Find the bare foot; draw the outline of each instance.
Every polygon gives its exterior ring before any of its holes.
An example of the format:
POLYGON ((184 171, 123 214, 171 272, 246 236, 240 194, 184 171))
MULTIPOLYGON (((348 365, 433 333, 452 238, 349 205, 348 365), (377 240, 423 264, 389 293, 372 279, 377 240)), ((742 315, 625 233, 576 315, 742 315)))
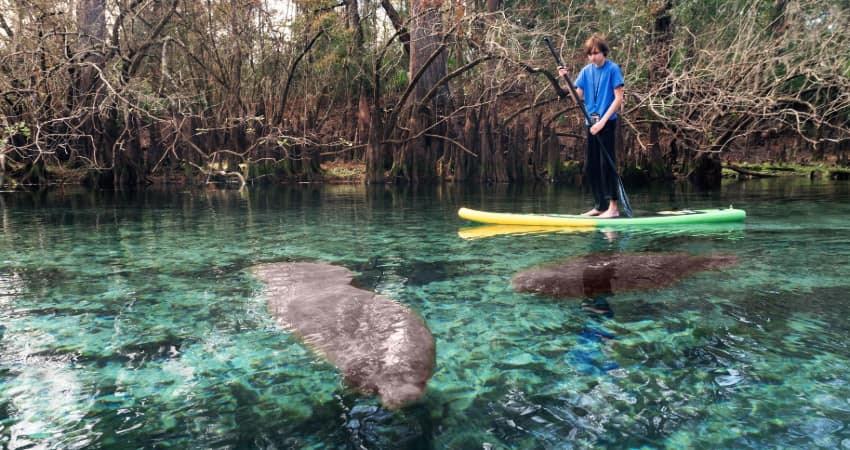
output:
POLYGON ((600 212, 599 210, 595 208, 591 210, 581 214, 583 216, 597 216, 601 214, 601 210, 600 212))
POLYGON ((619 217, 619 212, 616 210, 609 209, 597 217, 602 218, 612 218, 619 217))

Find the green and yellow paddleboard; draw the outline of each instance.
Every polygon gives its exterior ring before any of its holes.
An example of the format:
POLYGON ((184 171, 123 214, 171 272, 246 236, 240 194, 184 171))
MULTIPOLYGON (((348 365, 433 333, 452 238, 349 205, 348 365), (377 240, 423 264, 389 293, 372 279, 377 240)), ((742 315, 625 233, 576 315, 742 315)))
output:
POLYGON ((604 227, 621 227, 697 224, 705 224, 743 222, 747 216, 744 210, 731 208, 725 209, 714 209, 662 211, 650 216, 627 218, 623 217, 613 218, 602 218, 574 215, 540 214, 523 214, 488 212, 462 208, 458 211, 458 215, 462 218, 470 221, 489 224, 549 227, 578 227, 586 229, 592 229, 604 227))

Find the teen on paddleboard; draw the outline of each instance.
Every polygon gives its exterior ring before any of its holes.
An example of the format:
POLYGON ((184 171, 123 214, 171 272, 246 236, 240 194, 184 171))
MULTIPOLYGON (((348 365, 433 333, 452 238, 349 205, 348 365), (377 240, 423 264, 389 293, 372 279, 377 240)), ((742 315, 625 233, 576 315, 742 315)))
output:
MULTIPOLYGON (((616 170, 615 139, 617 112, 622 104, 624 81, 621 70, 618 65, 607 59, 609 48, 605 40, 594 34, 584 43, 584 49, 590 62, 581 71, 575 83, 576 92, 585 105, 590 121, 587 125, 588 131, 585 164, 585 172, 594 197, 594 208, 582 214, 587 216, 618 217, 618 176, 616 170), (608 159, 603 153, 602 146, 608 154, 608 159)), ((562 66, 557 68, 560 75, 567 80, 568 70, 562 66)))

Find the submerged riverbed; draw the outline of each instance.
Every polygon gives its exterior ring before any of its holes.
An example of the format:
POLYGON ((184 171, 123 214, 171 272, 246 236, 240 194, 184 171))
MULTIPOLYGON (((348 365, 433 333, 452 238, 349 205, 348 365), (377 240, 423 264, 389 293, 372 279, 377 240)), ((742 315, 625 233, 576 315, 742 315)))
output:
POLYGON ((0 193, 0 448, 358 448, 724 448, 737 447, 850 448, 850 343, 848 284, 850 251, 850 183, 776 179, 730 182, 714 193, 671 186, 628 193, 636 213, 675 208, 737 207, 749 213, 745 225, 560 233, 503 234, 469 233, 473 225, 456 217, 459 206, 495 211, 576 213, 590 206, 590 195, 569 187, 456 187, 406 188, 308 185, 236 191, 157 191, 113 193, 62 190, 0 193), (385 411, 376 397, 365 397, 343 387, 338 371, 277 326, 266 310, 263 286, 248 272, 253 265, 277 261, 322 261, 353 270, 357 287, 378 292, 421 314, 437 343, 436 367, 424 400, 400 411, 385 411), (516 272, 597 252, 719 254, 735 256, 737 265, 690 275, 671 286, 583 299, 561 299, 514 291, 510 283, 516 272))

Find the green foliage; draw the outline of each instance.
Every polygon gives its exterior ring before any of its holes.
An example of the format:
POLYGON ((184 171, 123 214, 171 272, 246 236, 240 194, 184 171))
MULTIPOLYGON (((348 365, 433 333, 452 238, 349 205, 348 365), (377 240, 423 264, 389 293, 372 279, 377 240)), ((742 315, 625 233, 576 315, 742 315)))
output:
POLYGON ((247 170, 247 174, 246 178, 251 179, 261 179, 267 177, 271 175, 276 175, 279 170, 281 170, 281 163, 269 163, 265 162, 263 163, 257 163, 248 165, 247 170))
POLYGON ((391 86, 389 86, 389 90, 398 92, 403 91, 406 87, 408 83, 408 72, 405 70, 397 70, 392 80, 391 86))
POLYGON ((31 135, 31 131, 28 125, 22 121, 8 125, 3 128, 3 140, 19 135, 20 135, 28 139, 31 135))
POLYGON ((24 121, 20 121, 2 127, 0 130, 0 157, 2 157, 10 148, 13 145, 12 140, 17 136, 23 137, 23 138, 28 140, 31 136, 31 131, 28 125, 24 121))
POLYGON ((573 160, 569 160, 567 161, 563 161, 560 168, 558 176, 560 179, 572 181, 578 179, 578 177, 582 175, 583 166, 581 162, 573 160))

